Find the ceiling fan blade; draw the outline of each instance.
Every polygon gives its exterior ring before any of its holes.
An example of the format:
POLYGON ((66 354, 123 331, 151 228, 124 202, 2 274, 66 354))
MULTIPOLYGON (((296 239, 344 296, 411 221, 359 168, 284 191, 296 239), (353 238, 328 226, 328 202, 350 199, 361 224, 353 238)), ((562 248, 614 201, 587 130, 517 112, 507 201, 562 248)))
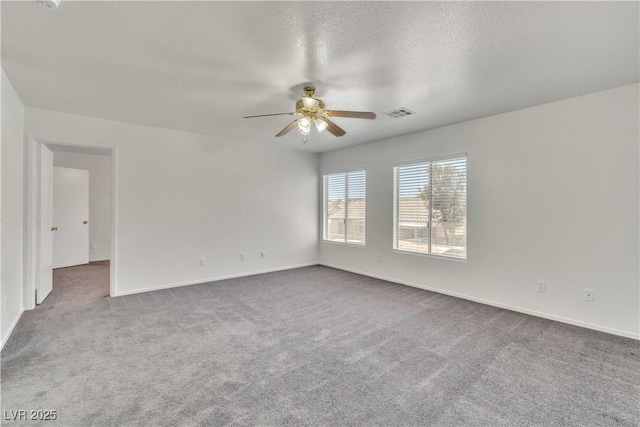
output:
POLYGON ((327 118, 324 118, 324 120, 327 124, 327 126, 326 130, 333 134, 334 136, 339 137, 344 135, 347 133, 343 129, 338 126, 333 122, 327 118))
POLYGON ((334 110, 324 111, 331 117, 359 118, 362 119, 370 119, 372 120, 376 118, 376 114, 372 112, 345 111, 334 110))
POLYGON ((288 115, 293 115, 296 113, 276 113, 272 114, 256 115, 250 116, 246 116, 242 118, 250 118, 265 117, 269 116, 288 115))
POLYGON ((301 119, 296 119, 288 125, 281 131, 277 134, 276 133, 276 137, 280 137, 283 136, 289 132, 296 127, 297 127, 298 121, 301 119))

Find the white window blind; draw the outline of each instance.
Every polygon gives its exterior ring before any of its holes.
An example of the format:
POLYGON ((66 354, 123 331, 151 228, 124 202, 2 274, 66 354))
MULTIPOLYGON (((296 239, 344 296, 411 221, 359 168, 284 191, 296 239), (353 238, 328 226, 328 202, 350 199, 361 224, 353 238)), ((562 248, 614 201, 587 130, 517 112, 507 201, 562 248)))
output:
POLYGON ((324 175, 324 240, 363 245, 365 241, 366 209, 366 170, 360 170, 349 172, 324 175))
POLYGON ((467 259, 467 230, 466 226, 467 208, 467 168, 466 157, 462 156, 443 160, 436 160, 398 166, 394 168, 395 189, 394 194, 394 249, 404 251, 445 256, 454 258, 467 259))

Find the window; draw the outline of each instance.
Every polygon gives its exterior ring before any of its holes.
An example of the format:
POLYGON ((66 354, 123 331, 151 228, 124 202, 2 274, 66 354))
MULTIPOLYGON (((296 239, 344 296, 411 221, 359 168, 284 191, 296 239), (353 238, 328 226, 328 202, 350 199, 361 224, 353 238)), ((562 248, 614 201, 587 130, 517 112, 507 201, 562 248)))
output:
POLYGON ((467 208, 466 156, 396 166, 394 170, 395 189, 394 194, 394 250, 466 259, 467 254, 467 230, 466 226, 467 208))
POLYGON ((361 245, 365 245, 366 197, 366 170, 358 170, 350 172, 324 175, 324 240, 361 245))

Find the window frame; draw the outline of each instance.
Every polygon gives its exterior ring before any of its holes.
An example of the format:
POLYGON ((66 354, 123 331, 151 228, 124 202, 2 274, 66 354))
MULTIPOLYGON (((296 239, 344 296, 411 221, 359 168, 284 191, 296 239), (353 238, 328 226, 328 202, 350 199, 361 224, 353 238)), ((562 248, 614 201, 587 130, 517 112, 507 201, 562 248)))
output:
POLYGON ((322 209, 323 213, 322 222, 322 243, 328 243, 337 244, 363 248, 366 246, 366 226, 367 222, 366 218, 367 188, 367 171, 366 167, 355 167, 346 170, 324 173, 322 176, 322 209), (347 239, 348 233, 348 197, 349 193, 348 188, 348 174, 353 172, 364 172, 365 196, 365 229, 362 243, 349 242, 347 239), (345 175, 345 214, 344 235, 344 239, 340 241, 328 239, 328 190, 327 185, 329 175, 345 175))
MULTIPOLYGON (((468 208, 468 174, 469 166, 467 153, 462 152, 447 155, 416 159, 397 162, 393 164, 393 210, 392 251, 402 254, 416 255, 418 256, 462 262, 467 262, 469 257, 468 232, 468 227, 465 231, 465 258, 442 254, 435 254, 431 252, 431 235, 432 231, 431 218, 431 212, 429 215, 429 252, 427 253, 402 249, 398 249, 398 227, 399 211, 398 184, 398 168, 405 166, 459 159, 464 159, 465 163, 465 204, 468 208)), ((465 226, 468 226, 468 210, 465 214, 465 226)), ((429 176, 429 186, 431 186, 431 176, 429 176)), ((433 192, 430 190, 430 197, 433 198, 433 192)))

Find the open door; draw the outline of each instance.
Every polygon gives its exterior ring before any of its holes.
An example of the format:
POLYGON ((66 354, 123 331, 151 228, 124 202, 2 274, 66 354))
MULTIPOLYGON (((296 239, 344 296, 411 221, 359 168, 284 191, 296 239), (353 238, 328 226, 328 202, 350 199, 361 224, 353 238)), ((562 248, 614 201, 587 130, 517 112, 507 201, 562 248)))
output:
POLYGON ((36 303, 40 305, 52 290, 53 274, 53 239, 52 235, 56 230, 53 224, 53 154, 51 150, 43 144, 41 147, 40 166, 40 192, 41 196, 40 205, 40 258, 37 285, 36 303))
POLYGON ((59 268, 85 264, 89 264, 89 170, 61 167, 53 167, 53 224, 57 229, 53 235, 53 268, 59 268))

